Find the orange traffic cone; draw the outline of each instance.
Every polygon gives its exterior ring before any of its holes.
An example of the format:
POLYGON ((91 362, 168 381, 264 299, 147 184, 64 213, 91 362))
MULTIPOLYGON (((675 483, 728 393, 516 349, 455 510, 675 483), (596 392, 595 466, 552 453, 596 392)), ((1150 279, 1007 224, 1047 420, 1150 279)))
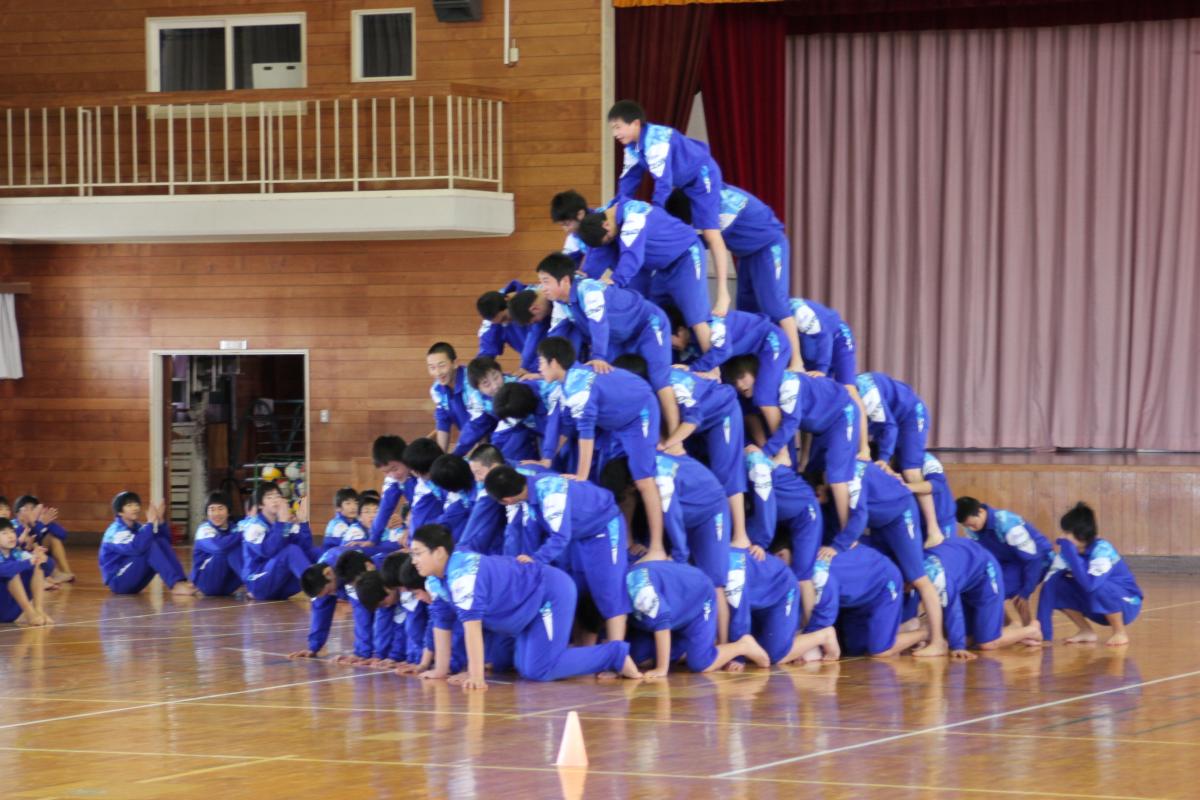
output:
POLYGON ((584 768, 588 767, 588 761, 579 718, 577 711, 571 711, 568 716, 557 759, 555 763, 559 767, 584 768))

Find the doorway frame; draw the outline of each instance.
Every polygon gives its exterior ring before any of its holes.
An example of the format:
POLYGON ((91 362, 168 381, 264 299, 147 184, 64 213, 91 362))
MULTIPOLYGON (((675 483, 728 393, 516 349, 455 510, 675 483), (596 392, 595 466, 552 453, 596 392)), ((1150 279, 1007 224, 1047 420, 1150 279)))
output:
MULTIPOLYGON (((150 411, 149 416, 150 438, 150 497, 147 502, 154 502, 165 495, 163 478, 166 455, 164 448, 165 434, 163 427, 164 404, 163 400, 164 356, 227 356, 232 357, 298 355, 303 357, 305 456, 306 475, 311 475, 311 402, 310 369, 311 365, 310 350, 306 348, 284 349, 253 349, 241 350, 160 348, 149 350, 150 369, 149 384, 150 411)), ((311 479, 307 478, 306 495, 312 495, 311 479)))

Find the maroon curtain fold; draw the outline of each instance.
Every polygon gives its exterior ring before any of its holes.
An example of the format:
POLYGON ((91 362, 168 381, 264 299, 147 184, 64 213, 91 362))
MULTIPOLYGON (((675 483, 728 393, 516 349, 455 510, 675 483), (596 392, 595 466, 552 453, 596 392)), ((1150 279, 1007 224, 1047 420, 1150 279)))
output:
MULTIPOLYGON (((701 66, 708 42, 714 7, 708 4, 620 9, 615 10, 616 32, 616 99, 633 99, 640 103, 651 121, 685 131, 696 93, 699 91, 701 66)), ((616 168, 620 171, 622 160, 618 153, 616 168)))
POLYGON ((786 19, 776 5, 735 4, 718 6, 715 11, 701 81, 709 143, 725 182, 746 189, 773 208, 780 219, 786 219, 786 125, 782 122, 786 104, 786 19))

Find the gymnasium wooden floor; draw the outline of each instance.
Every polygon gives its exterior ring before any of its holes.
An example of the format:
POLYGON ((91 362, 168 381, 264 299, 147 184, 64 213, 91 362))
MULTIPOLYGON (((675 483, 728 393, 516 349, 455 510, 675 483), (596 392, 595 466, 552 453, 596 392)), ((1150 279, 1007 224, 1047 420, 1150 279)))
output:
MULTIPOLYGON (((485 695, 372 670, 288 661, 279 654, 301 647, 309 618, 305 602, 243 603, 226 599, 172 600, 157 582, 140 597, 114 597, 99 585, 92 549, 72 554, 81 582, 52 596, 47 609, 59 624, 47 630, 0 629, 0 798, 257 798, 487 797, 546 798, 577 795, 581 779, 585 797, 856 798, 993 797, 1086 798, 1200 798, 1200 583, 1192 576, 1142 576, 1148 600, 1127 652, 1058 645, 1045 651, 1006 652, 967 664, 904 658, 709 676, 673 675, 667 682, 599 684, 583 680, 546 684, 494 682, 485 695), (552 766, 566 713, 579 710, 592 767, 586 774, 561 774, 552 766)), ((339 615, 330 647, 349 645, 348 622, 339 615)))

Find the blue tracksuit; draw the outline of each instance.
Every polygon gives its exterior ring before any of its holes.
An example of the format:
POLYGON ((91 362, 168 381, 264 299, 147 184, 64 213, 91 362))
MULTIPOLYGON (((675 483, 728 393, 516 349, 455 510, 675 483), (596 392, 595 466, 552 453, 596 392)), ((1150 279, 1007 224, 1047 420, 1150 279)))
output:
POLYGON ((672 189, 681 188, 691 202, 693 223, 696 228, 704 230, 718 229, 720 214, 720 191, 723 185, 721 171, 706 143, 691 139, 674 129, 667 126, 644 122, 638 140, 625 147, 623 168, 618 182, 617 195, 630 197, 636 194, 645 171, 649 171, 654 181, 653 201, 656 206, 664 207, 672 189))
POLYGON ((780 382, 791 358, 791 347, 781 329, 763 314, 732 310, 725 317, 710 317, 711 348, 691 364, 693 371, 706 372, 739 355, 754 355, 759 362, 752 400, 756 406, 778 406, 780 382))
POLYGON ((657 399, 645 381, 628 371, 617 369, 605 374, 598 374, 590 367, 578 364, 568 369, 563 382, 564 403, 574 421, 579 439, 595 439, 597 430, 605 431, 620 443, 629 460, 629 468, 635 480, 654 477, 656 448, 659 440, 660 414, 657 399))
POLYGON ((593 483, 569 480, 556 473, 539 471, 527 477, 526 542, 541 542, 540 546, 530 554, 539 563, 561 566, 574 579, 579 590, 590 595, 601 615, 606 619, 629 613, 629 605, 623 586, 627 563, 627 532, 624 518, 609 491, 593 483))
POLYGON ((558 336, 569 339, 581 360, 584 360, 584 342, 580 329, 574 324, 574 317, 567 304, 553 301, 551 315, 545 319, 530 324, 527 330, 525 342, 521 357, 521 367, 527 372, 534 373, 538 372, 538 361, 537 348, 541 341, 550 336, 558 336))
POLYGON ((676 456, 659 452, 656 464, 656 482, 662 502, 665 529, 673 559, 684 564, 690 559, 706 574, 715 586, 722 586, 727 571, 730 539, 729 505, 722 486, 711 470, 690 456, 676 456))
POLYGON ((289 522, 270 522, 262 514, 248 518, 243 528, 243 581, 252 597, 259 601, 285 599, 300 591, 299 579, 304 570, 318 559, 312 544, 311 531, 307 523, 289 522))
POLYGON ((27 596, 31 594, 31 585, 33 574, 32 554, 20 548, 14 548, 6 552, 0 550, 0 623, 10 623, 18 619, 23 612, 19 605, 9 592, 7 586, 8 582, 15 577, 20 577, 25 586, 27 596))
POLYGON ((907 384, 880 372, 867 372, 857 375, 856 384, 867 417, 869 438, 877 444, 877 460, 891 462, 893 455, 897 455, 900 470, 919 469, 923 464, 930 421, 928 409, 920 398, 907 384))
MULTIPOLYGON (((866 528, 871 532, 859 543, 871 546, 890 558, 897 564, 906 582, 912 582, 924 575, 923 558, 923 542, 919 537, 919 509, 914 496, 901 480, 890 475, 873 463, 856 461, 854 478, 850 481, 849 515, 846 527, 834 535, 828 543, 841 553, 847 552, 861 537, 866 528)), ((837 516, 831 505, 826 511, 826 518, 831 520, 831 525, 836 528, 837 516)))
POLYGON ((461 432, 470 420, 463 395, 465 389, 468 385, 465 366, 458 366, 454 373, 453 387, 447 387, 435 382, 431 385, 430 394, 435 406, 434 416, 437 431, 449 433, 454 426, 461 432))
POLYGON ((353 519, 346 518, 339 511, 328 523, 322 540, 321 549, 327 550, 350 542, 368 540, 372 537, 357 518, 353 519))
POLYGON ((1104 539, 1096 538, 1082 553, 1068 540, 1061 538, 1057 540, 1059 551, 1039 596, 1037 614, 1044 638, 1049 641, 1053 636, 1052 615, 1055 610, 1073 609, 1097 624, 1108 625, 1106 615, 1120 613, 1125 624, 1131 623, 1140 613, 1144 596, 1132 572, 1111 543, 1104 539))
POLYGON ((784 431, 789 417, 795 417, 799 429, 813 434, 809 463, 810 468, 822 467, 829 483, 847 482, 853 477, 860 441, 859 410, 844 385, 824 378, 815 378, 803 373, 785 372, 784 379, 780 386, 780 407, 785 420, 763 449, 772 455, 792 439, 784 431))
POLYGON ((170 527, 168 523, 136 525, 128 525, 118 516, 104 533, 99 552, 99 564, 103 581, 114 594, 137 594, 158 574, 169 588, 187 577, 171 545, 170 527))
POLYGON ((410 531, 415 531, 424 525, 436 522, 443 512, 444 506, 445 493, 425 478, 417 478, 414 488, 410 508, 409 525, 410 531))
POLYGON ((631 617, 632 631, 631 654, 637 663, 653 657, 656 651, 653 637, 640 632, 672 630, 671 663, 686 654, 689 668, 694 672, 702 672, 715 661, 717 629, 714 586, 706 574, 695 567, 673 561, 652 561, 635 565, 628 574, 626 583, 633 610, 631 617))
POLYGON ((883 654, 894 645, 903 614, 903 580, 896 566, 873 548, 858 546, 833 558, 831 562, 820 561, 815 565, 813 582, 818 599, 804 632, 818 630, 836 622, 844 655, 883 654))
POLYGON ((777 322, 790 315, 790 246, 784 227, 770 207, 745 190, 726 184, 720 193, 720 221, 722 236, 729 251, 737 260, 737 309, 745 311, 760 312, 777 322))
POLYGON ((730 608, 729 641, 735 642, 749 632, 768 653, 771 663, 777 663, 789 653, 800 626, 802 612, 797 582, 793 573, 781 559, 769 553, 762 562, 750 556, 745 548, 733 548, 729 554, 728 575, 725 585, 726 594, 730 608))
MULTIPOLYGON (((468 385, 463 388, 463 399, 468 417, 466 425, 461 427, 457 446, 452 451, 454 455, 464 456, 472 450, 477 443, 486 437, 500 450, 507 460, 516 461, 535 458, 537 447, 534 420, 499 419, 493 412, 493 399, 474 387, 468 385)), ((516 382, 516 377, 504 375, 504 383, 516 382)))
POLYGON ((752 511, 747 515, 747 531, 752 543, 764 549, 770 548, 780 522, 788 528, 792 572, 798 580, 810 580, 823 533, 823 514, 810 485, 789 467, 775 464, 760 451, 755 450, 746 454, 745 465, 754 494, 752 511))
POLYGON ((821 372, 844 385, 853 385, 857 376, 855 339, 850 326, 843 321, 837 311, 814 301, 802 298, 790 298, 790 305, 793 317, 797 325, 802 355, 806 370, 821 372))
MULTIPOLYGON (((415 477, 410 476, 406 481, 402 482, 390 477, 384 479, 380 500, 379 507, 370 532, 372 543, 377 546, 384 545, 389 529, 389 523, 400 504, 401 500, 405 500, 411 507, 417 481, 415 477)), ((398 548, 390 547, 390 550, 398 548)))
POLYGON ((427 583, 433 595, 444 603, 434 605, 435 625, 448 629, 451 606, 461 623, 480 622, 484 630, 515 638, 515 668, 526 679, 545 681, 604 671, 620 671, 629 652, 626 642, 608 642, 592 647, 569 647, 577 597, 574 582, 562 571, 540 563, 525 564, 504 556, 488 556, 456 550, 447 562, 444 579, 431 578, 427 583))
MULTIPOLYGON (((41 545, 47 535, 53 536, 61 541, 65 542, 68 535, 67 531, 55 521, 48 524, 38 521, 33 526, 32 536, 36 543, 41 545)), ((25 533, 25 529, 15 518, 12 522, 15 531, 18 537, 25 533)))
POLYGON ((668 386, 671 361, 670 326, 665 312, 631 289, 624 289, 592 279, 585 279, 573 283, 570 294, 570 307, 573 319, 583 321, 582 332, 589 342, 591 358, 607 361, 626 353, 635 353, 645 358, 650 385, 657 391, 668 386))
MULTIPOLYGON (((932 495, 937 519, 942 534, 947 537, 952 537, 956 535, 957 526, 956 511, 956 500, 946 478, 944 468, 940 461, 930 453, 926 452, 923 462, 922 471, 923 478, 931 484, 933 491, 932 495)), ((923 513, 921 523, 924 531, 925 522, 923 513)))
POLYGON ((715 475, 721 480, 727 497, 742 493, 746 490, 745 474, 741 467, 745 433, 742 412, 736 391, 731 386, 697 376, 686 370, 672 368, 669 378, 680 412, 681 421, 695 425, 697 430, 684 444, 690 454, 705 459, 715 475))
POLYGON ((620 229, 619 241, 609 245, 619 247, 620 255, 611 277, 615 285, 635 289, 660 306, 672 304, 678 307, 688 325, 693 326, 707 320, 710 312, 704 251, 695 230, 660 208, 635 200, 626 200, 617 205, 616 222, 620 229))
POLYGON ((456 545, 457 549, 468 550, 486 555, 499 555, 503 551, 504 535, 507 524, 506 507, 487 494, 482 483, 477 483, 473 505, 465 525, 456 545))
POLYGON ((205 596, 221 596, 233 594, 242 584, 242 538, 240 528, 227 526, 220 528, 206 520, 197 527, 193 539, 193 565, 189 579, 205 596))
POLYGON ((1053 555, 1050 543, 1033 525, 1017 514, 1001 509, 994 509, 984 504, 987 515, 983 528, 978 532, 967 530, 968 536, 982 545, 995 556, 1002 569, 1007 596, 1028 599, 1047 574, 1053 555))
POLYGON ((453 539, 457 543, 466 529, 474 506, 476 494, 474 490, 463 492, 448 492, 433 484, 431 489, 442 496, 442 510, 435 522, 444 526, 450 531, 453 539))
POLYGON ((1004 585, 998 564, 988 551, 970 539, 955 537, 946 539, 942 544, 925 551, 924 571, 936 589, 942 606, 945 635, 952 650, 966 649, 968 636, 978 644, 984 644, 1000 638, 1004 625, 1004 585))
MULTIPOLYGON (((517 353, 522 353, 528 328, 515 322, 495 323, 490 320, 483 320, 477 332, 479 343, 478 356, 487 356, 499 358, 502 354, 506 345, 517 353)), ((519 292, 527 288, 522 282, 513 280, 499 290, 504 295, 519 292)))

